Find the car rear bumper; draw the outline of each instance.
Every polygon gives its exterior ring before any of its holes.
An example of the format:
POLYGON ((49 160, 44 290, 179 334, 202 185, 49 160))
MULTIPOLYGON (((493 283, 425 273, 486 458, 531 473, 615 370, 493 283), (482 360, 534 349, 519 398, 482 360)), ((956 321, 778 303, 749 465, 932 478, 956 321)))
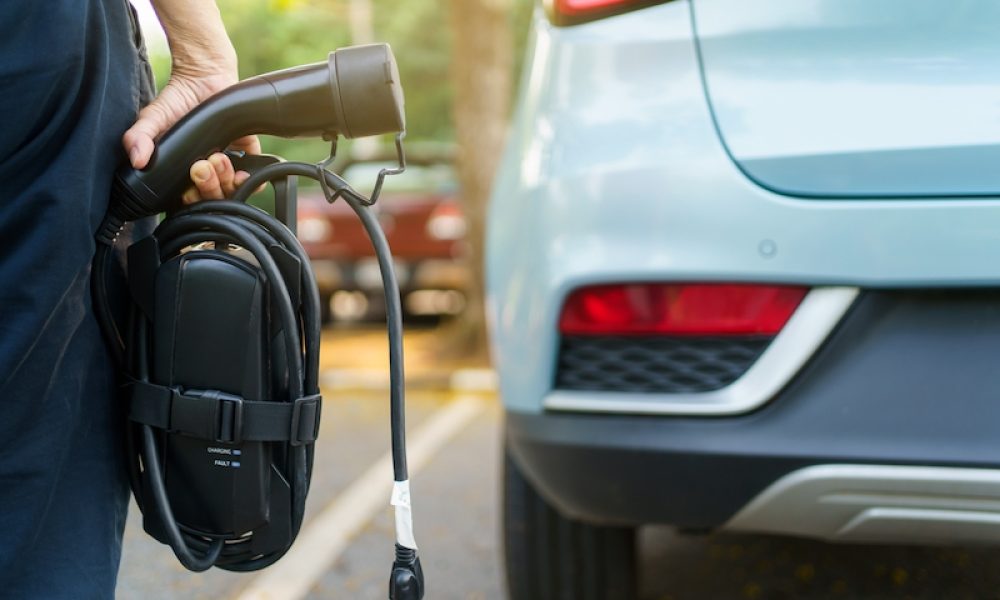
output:
POLYGON ((798 375, 772 401, 753 413, 721 418, 705 418, 545 412, 541 414, 507 411, 507 442, 515 459, 546 498, 567 515, 592 521, 627 523, 667 523, 687 528, 730 528, 840 539, 887 541, 923 541, 913 524, 936 528, 935 539, 969 539, 969 530, 995 539, 1000 513, 1000 374, 995 364, 1000 345, 1000 295, 997 291, 883 292, 864 292, 843 322, 798 375))

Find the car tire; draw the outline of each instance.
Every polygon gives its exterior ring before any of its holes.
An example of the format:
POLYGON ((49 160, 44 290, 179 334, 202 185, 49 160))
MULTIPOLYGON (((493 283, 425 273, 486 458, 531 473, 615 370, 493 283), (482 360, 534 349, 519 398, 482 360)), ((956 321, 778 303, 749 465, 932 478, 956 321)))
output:
POLYGON ((626 600, 636 598, 637 572, 634 528, 595 525, 566 518, 542 498, 527 480, 511 456, 506 451, 504 468, 503 517, 508 599, 513 600, 626 600))

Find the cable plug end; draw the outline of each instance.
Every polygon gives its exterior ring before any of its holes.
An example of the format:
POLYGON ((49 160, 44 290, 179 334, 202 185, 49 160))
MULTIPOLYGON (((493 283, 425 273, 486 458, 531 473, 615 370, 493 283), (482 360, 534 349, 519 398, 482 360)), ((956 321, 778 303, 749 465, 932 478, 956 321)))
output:
POLYGON ((415 549, 408 548, 397 543, 395 547, 395 558, 392 568, 389 585, 389 600, 422 600, 424 593, 424 577, 419 558, 415 549))

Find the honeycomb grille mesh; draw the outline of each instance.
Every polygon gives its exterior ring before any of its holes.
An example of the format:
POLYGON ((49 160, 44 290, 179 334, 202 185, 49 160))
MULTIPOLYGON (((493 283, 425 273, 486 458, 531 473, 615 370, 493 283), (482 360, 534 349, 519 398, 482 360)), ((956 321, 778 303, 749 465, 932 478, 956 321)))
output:
POLYGON ((723 388, 737 379, 754 363, 771 341, 772 337, 706 338, 663 338, 604 336, 572 336, 562 338, 559 355, 556 379, 556 388, 574 390, 661 393, 688 393, 705 392, 723 388))

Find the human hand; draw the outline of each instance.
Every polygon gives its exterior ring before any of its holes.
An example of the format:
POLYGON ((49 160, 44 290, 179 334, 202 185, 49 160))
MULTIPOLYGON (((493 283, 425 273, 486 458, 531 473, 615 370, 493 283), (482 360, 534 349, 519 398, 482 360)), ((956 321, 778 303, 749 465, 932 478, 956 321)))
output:
MULTIPOLYGON (((148 164, 156 141, 165 131, 207 98, 238 81, 236 55, 215 2, 208 0, 152 0, 152 4, 166 33, 171 53, 172 65, 170 79, 155 99, 140 111, 136 123, 123 135, 123 142, 133 168, 142 169, 148 164)), ((228 195, 250 175, 243 172, 236 172, 229 158, 220 152, 197 162, 190 166, 190 176, 195 185, 183 195, 184 204, 190 204, 205 198, 221 198, 228 195)), ((254 135, 231 142, 231 148, 260 154, 260 142, 254 135)))
MULTIPOLYGON (((154 100, 140 111, 136 123, 123 135, 123 142, 133 168, 142 169, 148 164, 158 137, 204 100, 237 81, 235 61, 215 61, 210 69, 195 68, 174 62, 173 72, 167 84, 154 100)), ((190 176, 194 184, 182 197, 184 204, 190 204, 206 198, 221 198, 231 195, 235 189, 249 177, 248 172, 235 170, 229 157, 219 151, 204 160, 196 161, 190 168, 190 176)), ((231 148, 253 154, 260 154, 260 142, 256 136, 248 136, 234 141, 230 144, 231 148)))

